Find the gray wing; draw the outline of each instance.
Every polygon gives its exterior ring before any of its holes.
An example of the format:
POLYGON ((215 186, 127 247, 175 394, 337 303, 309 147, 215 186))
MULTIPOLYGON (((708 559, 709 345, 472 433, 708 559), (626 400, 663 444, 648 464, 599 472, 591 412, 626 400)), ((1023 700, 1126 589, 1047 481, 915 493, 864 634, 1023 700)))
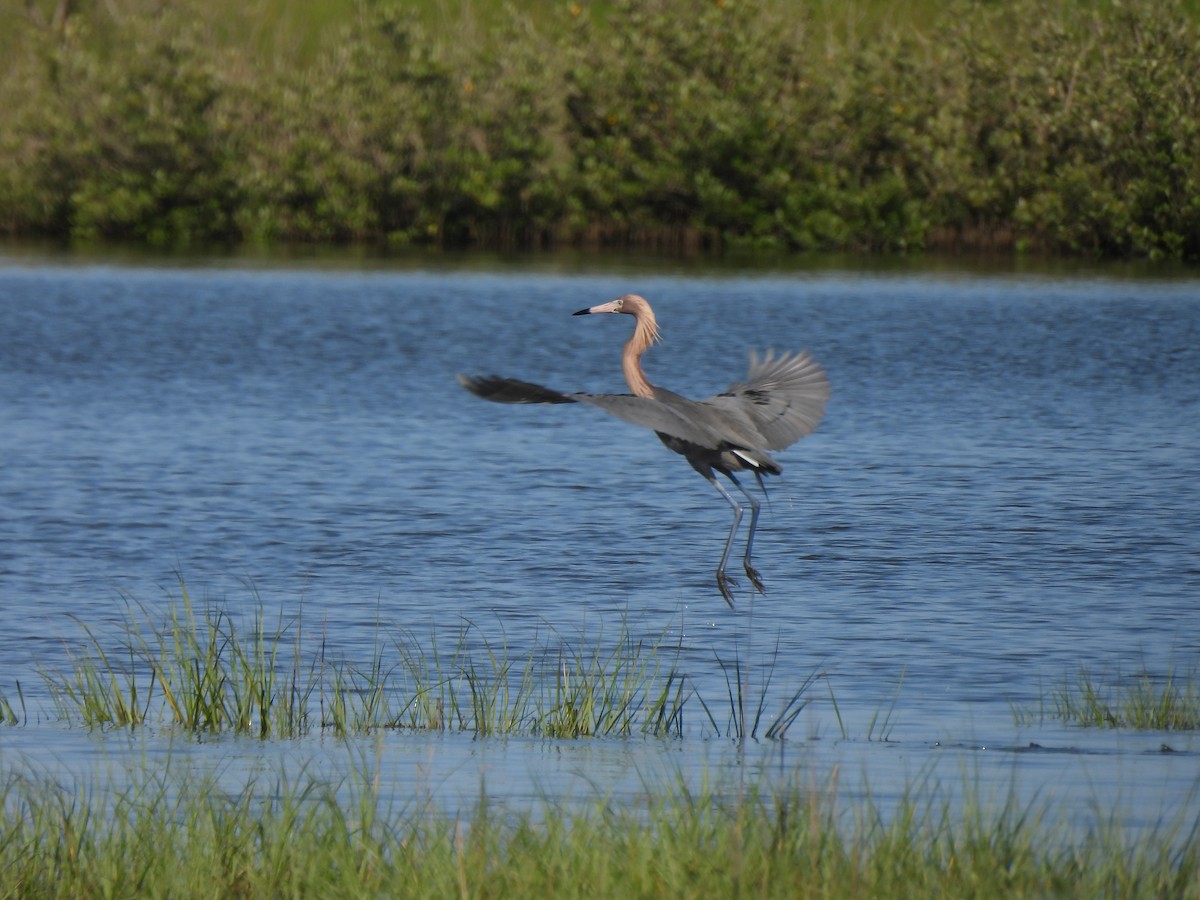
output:
POLYGON ((494 402, 509 403, 584 403, 598 408, 624 421, 670 435, 701 446, 716 449, 733 442, 746 447, 762 446, 762 437, 748 432, 748 423, 739 428, 729 423, 729 414, 656 387, 654 398, 648 398, 627 394, 565 393, 536 384, 497 376, 473 376, 459 375, 458 380, 463 387, 480 397, 494 402))
POLYGON ((645 427, 709 449, 722 449, 732 446, 750 449, 783 449, 813 431, 820 422, 830 386, 824 371, 806 351, 775 357, 771 350, 761 358, 752 350, 747 381, 734 384, 725 393, 697 402, 656 386, 653 397, 618 394, 565 393, 527 382, 494 376, 476 377, 458 376, 463 386, 477 395, 495 402, 520 403, 587 403, 631 424, 645 427))
POLYGON ((769 350, 761 357, 751 350, 749 371, 746 381, 732 384, 726 392, 703 401, 703 405, 708 405, 721 410, 731 416, 748 420, 750 426, 763 440, 758 446, 773 450, 782 450, 814 431, 820 422, 830 393, 829 381, 823 368, 805 351, 784 354, 776 358, 773 350, 769 350))
POLYGON ((611 394, 571 394, 576 400, 599 408, 624 421, 651 429, 709 449, 723 448, 731 444, 747 447, 755 447, 761 444, 751 430, 739 426, 723 412, 656 387, 653 398, 611 394))
POLYGON ((553 389, 520 380, 492 375, 484 376, 470 376, 461 373, 456 378, 462 386, 475 395, 493 402, 506 403, 565 403, 576 402, 575 396, 562 393, 553 389))

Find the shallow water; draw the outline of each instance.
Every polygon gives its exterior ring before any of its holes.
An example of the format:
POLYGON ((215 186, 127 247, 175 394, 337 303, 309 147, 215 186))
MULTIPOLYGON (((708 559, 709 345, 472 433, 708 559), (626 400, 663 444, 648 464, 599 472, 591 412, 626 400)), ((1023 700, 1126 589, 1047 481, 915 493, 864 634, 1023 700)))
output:
MULTIPOLYGON (((820 672, 785 749, 769 741, 741 756, 695 714, 684 741, 494 742, 389 734, 376 749, 400 790, 424 776, 448 797, 477 798, 482 772, 498 795, 570 792, 576 780, 637 792, 636 778, 671 760, 690 778, 709 768, 857 772, 877 799, 932 770, 947 784, 974 769, 988 785, 1019 781, 1032 797, 1054 793, 1070 816, 1112 802, 1130 824, 1150 823, 1190 794, 1200 776, 1196 737, 1013 725, 1012 707, 1027 708, 1085 667, 1102 682, 1191 670, 1200 662, 1200 281, 923 271, 698 272, 393 269, 74 266, 10 262, 0 272, 0 687, 11 700, 20 679, 31 722, 0 730, 0 758, 37 757, 39 743, 56 747, 55 767, 86 772, 97 755, 146 755, 111 739, 62 731, 36 672, 65 667, 85 624, 99 635, 118 635, 130 601, 165 610, 183 577, 194 598, 240 615, 299 616, 341 658, 368 663, 380 631, 454 632, 469 621, 473 640, 520 650, 561 638, 587 644, 619 633, 678 646, 693 686, 716 706, 727 692, 719 660, 747 659, 755 688, 771 673, 773 699, 820 672), (572 318, 570 312, 633 289, 653 301, 665 338, 645 359, 650 380, 699 398, 742 378, 748 348, 810 349, 828 370, 835 392, 819 432, 779 455, 786 473, 771 485, 754 553, 769 593, 754 598, 741 580, 735 613, 723 604, 712 575, 730 518, 724 501, 651 435, 586 408, 486 405, 457 387, 456 372, 504 373, 566 389, 622 391, 618 352, 630 326, 624 317, 572 318)), ((232 741, 198 745, 148 735, 157 752, 271 758, 279 747, 232 741)), ((300 742, 314 753, 330 741, 300 742)))

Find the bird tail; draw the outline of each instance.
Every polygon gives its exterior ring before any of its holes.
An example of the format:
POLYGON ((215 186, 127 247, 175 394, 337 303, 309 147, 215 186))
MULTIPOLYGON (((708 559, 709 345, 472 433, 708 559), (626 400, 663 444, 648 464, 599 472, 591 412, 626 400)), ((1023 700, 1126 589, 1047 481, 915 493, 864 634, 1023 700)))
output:
POLYGON ((575 398, 546 387, 514 379, 495 376, 468 376, 460 373, 457 377, 460 384, 466 389, 477 396, 490 401, 504 403, 565 403, 578 402, 575 398))
POLYGON ((771 508, 769 493, 767 489, 767 485, 764 479, 762 472, 757 469, 752 470, 758 484, 759 488, 762 492, 769 508, 771 508))

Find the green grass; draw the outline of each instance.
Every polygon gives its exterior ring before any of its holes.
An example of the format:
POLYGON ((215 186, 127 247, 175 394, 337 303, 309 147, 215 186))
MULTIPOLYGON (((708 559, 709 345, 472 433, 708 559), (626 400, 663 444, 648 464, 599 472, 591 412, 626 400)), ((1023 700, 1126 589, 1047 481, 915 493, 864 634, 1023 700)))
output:
POLYGON ((1139 730, 1192 731, 1200 729, 1200 670, 1194 668, 1182 675, 1172 670, 1159 677, 1143 672, 1131 678, 1118 678, 1115 683, 1106 683, 1082 668, 1073 680, 1067 680, 1041 698, 1036 707, 1014 709, 1014 719, 1018 725, 1053 720, 1086 727, 1130 728, 1139 730))
POLYGON ((233 789, 204 774, 148 770, 111 778, 111 783, 71 784, 7 766, 0 774, 0 895, 31 898, 360 896, 449 897, 904 897, 1169 897, 1178 900, 1200 897, 1200 840, 1193 824, 1184 820, 1131 838, 1113 824, 1076 832, 1049 819, 1044 809, 970 799, 954 807, 932 785, 911 791, 886 815, 868 799, 852 809, 841 805, 835 785, 730 788, 648 785, 639 798, 622 805, 603 797, 566 806, 549 799, 512 809, 485 799, 455 814, 439 812, 432 798, 405 798, 399 806, 383 794, 372 771, 352 771, 319 778, 310 771, 264 778, 233 789))
POLYGON ((78 622, 87 637, 86 649, 72 660, 67 672, 42 671, 60 718, 89 727, 135 726, 165 718, 174 725, 196 734, 231 732, 269 737, 297 736, 308 730, 309 703, 316 684, 314 673, 302 671, 295 655, 285 667, 281 652, 286 647, 289 625, 281 620, 269 633, 260 608, 248 634, 243 634, 228 613, 210 608, 198 619, 185 586, 179 603, 170 608, 165 625, 158 625, 147 610, 126 604, 125 633, 118 652, 111 651, 84 622, 78 622))
MULTIPOLYGON (((490 798, 484 784, 476 807, 450 814, 432 796, 383 794, 377 764, 357 758, 342 771, 316 773, 308 766, 230 788, 227 777, 165 767, 79 780, 0 764, 0 897, 274 896, 653 897, 663 896, 848 897, 1200 897, 1200 821, 1179 820, 1133 836, 1112 820, 1083 829, 1051 820, 1046 807, 984 802, 966 789, 953 801, 924 779, 882 810, 869 799, 841 800, 835 771, 830 784, 812 784, 798 767, 791 783, 725 787, 716 780, 647 785, 633 801, 541 801, 514 809, 490 798)), ((529 735, 553 740, 612 735, 685 736, 685 719, 705 732, 735 739, 784 737, 806 703, 817 673, 782 692, 773 689, 779 649, 751 671, 742 652, 715 662, 727 679, 723 703, 706 702, 691 687, 678 642, 637 642, 623 622, 613 635, 571 641, 554 634, 520 653, 468 623, 450 640, 380 628, 363 666, 335 658, 324 636, 306 630, 302 616, 266 615, 261 603, 241 621, 213 604, 196 605, 184 588, 165 612, 129 603, 119 637, 80 624, 83 645, 63 671, 42 671, 60 718, 97 729, 157 726, 193 734, 234 733, 267 739, 375 734, 391 729, 484 736, 529 735)), ((1037 716, 1148 728, 1196 728, 1197 679, 1194 672, 1157 679, 1143 674, 1106 692, 1086 673, 1045 700, 1037 716)), ((868 724, 866 740, 887 740, 896 706, 895 697, 868 724)), ((14 726, 27 715, 19 682, 15 705, 0 694, 0 719, 14 726)), ((831 686, 830 701, 846 736, 831 686)))
POLYGON ((0 725, 15 725, 26 720, 24 698, 20 682, 16 681, 17 707, 14 707, 4 692, 0 690, 0 725))
MULTIPOLYGON (((316 649, 306 643, 301 614, 268 618, 259 599, 245 627, 221 607, 208 604, 198 612, 182 583, 179 598, 160 614, 128 601, 120 636, 98 636, 86 623, 77 622, 85 638, 64 667, 40 671, 58 719, 90 728, 165 726, 195 735, 231 733, 268 739, 323 734, 338 736, 363 735, 386 729, 465 733, 481 737, 513 735, 573 738, 643 735, 675 739, 694 732, 737 739, 783 739, 811 699, 811 688, 823 677, 842 738, 850 738, 830 680, 817 669, 783 686, 773 684, 780 671, 779 648, 748 661, 739 642, 713 658, 726 683, 723 697, 702 697, 685 668, 681 646, 664 639, 637 640, 623 621, 614 631, 569 641, 554 633, 517 652, 469 622, 454 631, 391 634, 381 625, 365 662, 335 657, 323 637, 316 649)), ((1186 731, 1200 729, 1200 671, 1194 668, 1184 675, 1171 670, 1159 678, 1147 672, 1107 684, 1085 670, 1043 696, 1034 707, 1012 709, 1016 725, 1054 720, 1083 726, 1186 731)), ((870 716, 865 740, 888 741, 904 680, 902 672, 890 701, 870 716)), ((26 698, 18 681, 15 704, 0 691, 0 725, 27 721, 26 698)))
MULTIPOLYGON (((760 679, 756 690, 753 684, 751 666, 743 660, 738 645, 733 646, 733 660, 723 659, 718 653, 714 660, 724 676, 729 715, 723 732, 740 740, 759 738, 760 730, 764 738, 771 740, 786 738, 789 730, 809 702, 808 692, 822 674, 815 670, 802 680, 783 700, 780 706, 772 711, 768 709, 771 682, 778 667, 779 644, 778 640, 767 664, 760 667, 760 679)), ((701 700, 699 700, 716 734, 722 733, 713 710, 701 700)))
MULTIPOLYGON (((387 729, 466 733, 477 736, 518 735, 571 738, 643 735, 668 738, 683 737, 686 721, 704 734, 737 738, 782 738, 808 701, 807 691, 820 675, 814 672, 786 689, 782 702, 769 690, 778 670, 778 651, 752 668, 740 659, 716 662, 726 674, 730 706, 727 712, 699 696, 683 665, 681 645, 664 640, 637 640, 623 622, 608 634, 603 630, 573 641, 554 633, 517 653, 469 622, 454 631, 390 634, 381 625, 365 662, 334 657, 324 637, 315 649, 307 644, 302 615, 267 617, 260 600, 244 626, 221 607, 209 604, 198 610, 183 584, 179 596, 163 613, 127 601, 121 634, 105 636, 78 622, 85 639, 64 668, 44 668, 41 672, 59 720, 92 728, 158 726, 196 735, 231 733, 267 739, 301 737, 312 734, 361 735, 387 729), (750 676, 761 681, 747 718, 750 676)), ((0 721, 17 722, 17 713, 0 694, 0 721)))

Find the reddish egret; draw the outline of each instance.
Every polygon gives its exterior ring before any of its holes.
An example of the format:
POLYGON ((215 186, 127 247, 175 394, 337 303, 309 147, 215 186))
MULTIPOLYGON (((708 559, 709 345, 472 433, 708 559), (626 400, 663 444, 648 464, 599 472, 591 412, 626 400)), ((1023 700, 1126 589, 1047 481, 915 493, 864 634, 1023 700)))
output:
POLYGON ((562 393, 539 385, 497 376, 457 376, 464 388, 487 400, 506 403, 588 403, 626 421, 652 429, 667 447, 681 455, 716 488, 733 509, 733 520, 716 573, 717 586, 728 604, 734 606, 730 588, 736 583, 724 570, 743 514, 742 504, 714 477, 714 470, 726 476, 749 502, 751 515, 743 562, 747 577, 758 592, 766 594, 760 575, 751 563, 752 545, 761 505, 734 476, 734 472, 750 470, 762 486, 763 475, 779 475, 783 468, 766 451, 783 450, 818 427, 830 390, 825 372, 806 351, 775 356, 771 349, 761 356, 752 351, 746 381, 733 384, 726 392, 696 402, 649 383, 640 365, 641 355, 660 338, 655 316, 644 297, 629 293, 607 303, 580 310, 573 315, 620 313, 634 316, 636 326, 622 353, 622 369, 631 394, 562 393))

